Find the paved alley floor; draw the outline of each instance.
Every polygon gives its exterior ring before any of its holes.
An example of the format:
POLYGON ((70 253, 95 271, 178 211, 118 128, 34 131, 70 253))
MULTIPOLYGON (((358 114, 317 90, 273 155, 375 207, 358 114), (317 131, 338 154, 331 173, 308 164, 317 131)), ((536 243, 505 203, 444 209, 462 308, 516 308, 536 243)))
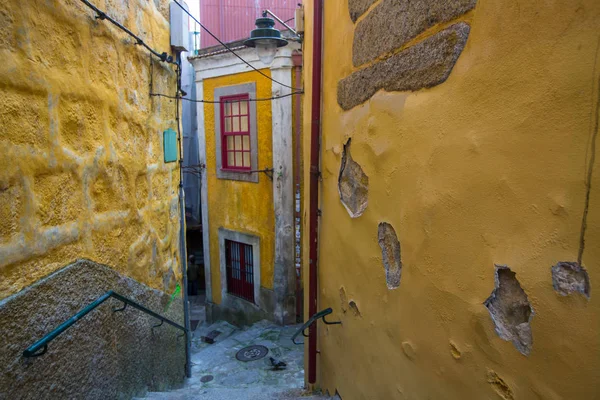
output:
POLYGON ((169 392, 148 392, 146 399, 166 399, 177 400, 208 399, 212 400, 231 399, 249 400, 276 399, 286 400, 299 399, 326 399, 330 398, 304 393, 303 345, 294 345, 290 338, 299 326, 282 327, 267 321, 262 321, 242 330, 224 321, 212 324, 200 324, 194 331, 192 342, 192 377, 186 380, 185 386, 181 389, 169 392), (269 350, 264 358, 252 361, 239 361, 236 357, 238 351, 252 345, 264 346, 269 350), (212 344, 205 343, 201 338, 215 331, 220 332, 212 344), (274 369, 269 357, 285 362, 287 366, 280 370, 274 369))

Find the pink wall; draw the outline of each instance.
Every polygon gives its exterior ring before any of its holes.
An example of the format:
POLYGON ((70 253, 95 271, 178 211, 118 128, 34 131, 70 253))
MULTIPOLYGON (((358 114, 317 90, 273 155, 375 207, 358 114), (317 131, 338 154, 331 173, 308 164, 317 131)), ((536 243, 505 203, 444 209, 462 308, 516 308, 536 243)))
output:
MULTIPOLYGON (((302 0, 200 0, 200 21, 204 25, 214 34, 225 43, 247 38, 250 32, 255 26, 255 19, 261 15, 262 10, 269 9, 284 21, 294 17, 294 11, 302 0)), ((202 30, 200 40, 201 48, 213 46, 218 44, 218 42, 202 30)), ((281 29, 285 28, 276 22, 276 28, 281 29)), ((293 20, 287 23, 293 27, 294 22, 293 20)))

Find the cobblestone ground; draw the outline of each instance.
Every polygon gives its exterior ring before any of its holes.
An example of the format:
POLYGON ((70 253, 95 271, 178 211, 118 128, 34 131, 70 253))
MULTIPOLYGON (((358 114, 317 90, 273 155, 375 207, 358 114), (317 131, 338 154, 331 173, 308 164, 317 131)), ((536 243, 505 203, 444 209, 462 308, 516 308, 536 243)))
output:
POLYGON ((299 326, 281 327, 267 321, 261 321, 245 329, 240 329, 224 321, 220 321, 211 325, 201 324, 194 331, 192 342, 192 377, 187 380, 183 388, 169 392, 153 392, 147 394, 146 399, 190 400, 195 399, 226 400, 234 399, 247 400, 277 399, 286 400, 301 399, 305 400, 330 399, 329 397, 304 392, 303 346, 292 344, 291 337, 299 326), (243 362, 236 359, 236 353, 241 349, 253 345, 262 345, 268 349, 268 354, 260 360, 243 362), (215 330, 221 332, 216 338, 214 344, 207 344, 200 338, 215 330), (280 370, 274 370, 268 357, 287 363, 287 368, 280 370))

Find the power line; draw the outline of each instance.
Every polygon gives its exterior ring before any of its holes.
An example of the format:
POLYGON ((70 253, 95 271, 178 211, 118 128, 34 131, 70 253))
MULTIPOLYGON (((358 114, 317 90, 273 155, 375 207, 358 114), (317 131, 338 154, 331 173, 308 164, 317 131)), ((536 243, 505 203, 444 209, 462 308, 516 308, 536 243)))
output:
POLYGON ((302 89, 293 87, 280 82, 267 75, 258 69, 253 66, 248 62, 240 56, 226 44, 217 37, 199 21, 187 10, 176 0, 172 0, 176 4, 203 29, 212 37, 220 43, 226 49, 238 58, 243 62, 254 70, 268 79, 280 85, 291 89, 295 91, 302 91, 302 89))
POLYGON ((165 52, 160 53, 152 48, 148 45, 138 36, 121 24, 108 15, 103 11, 98 8, 93 4, 86 0, 80 0, 82 2, 97 13, 96 19, 107 20, 120 29, 136 40, 136 44, 144 47, 148 50, 155 56, 162 61, 167 63, 176 64, 173 60, 172 56, 169 55, 165 52))
POLYGON ((265 101, 269 101, 287 97, 292 96, 298 94, 303 94, 303 92, 292 92, 292 93, 266 98, 243 99, 237 100, 230 100, 222 101, 212 100, 192 99, 184 97, 176 96, 172 96, 160 93, 150 93, 150 96, 155 97, 161 97, 178 100, 183 100, 196 103, 207 103, 211 104, 226 103, 232 103, 248 101, 252 102, 265 101))

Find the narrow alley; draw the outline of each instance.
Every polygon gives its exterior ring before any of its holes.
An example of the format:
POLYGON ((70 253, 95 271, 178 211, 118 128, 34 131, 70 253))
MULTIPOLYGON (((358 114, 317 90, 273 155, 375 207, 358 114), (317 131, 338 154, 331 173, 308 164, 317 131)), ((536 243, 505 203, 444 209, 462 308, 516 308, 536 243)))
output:
POLYGON ((600 0, 0 0, 0 400, 600 400, 600 295, 600 233, 600 0))
POLYGON ((242 330, 224 321, 200 324, 194 331, 192 341, 192 377, 186 380, 184 387, 175 391, 148 393, 145 399, 191 400, 195 399, 222 400, 236 399, 243 400, 275 399, 286 400, 303 399, 301 400, 338 399, 324 396, 314 395, 304 390, 304 373, 303 346, 293 344, 291 338, 300 325, 283 327, 264 320, 242 330))

